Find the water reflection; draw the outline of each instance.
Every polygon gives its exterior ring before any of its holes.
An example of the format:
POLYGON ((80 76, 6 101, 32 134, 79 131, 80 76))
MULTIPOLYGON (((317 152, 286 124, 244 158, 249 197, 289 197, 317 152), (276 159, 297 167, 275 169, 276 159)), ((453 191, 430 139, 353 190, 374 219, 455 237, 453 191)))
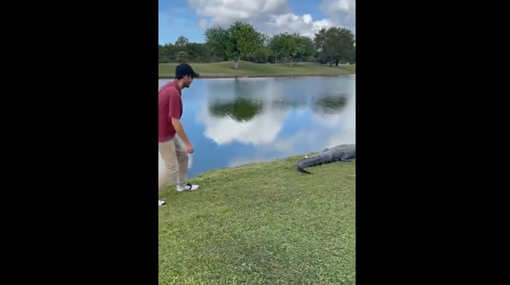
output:
MULTIPOLYGON (((312 151, 317 151, 342 143, 355 143, 355 108, 354 77, 341 77, 339 78, 296 78, 292 79, 282 78, 238 79, 206 79, 196 80, 192 87, 183 91, 184 110, 183 123, 196 151, 194 164, 190 171, 191 176, 213 168, 220 168, 254 162, 271 160, 312 151)), ((160 81, 160 87, 165 83, 160 81)))
POLYGON ((312 110, 317 113, 330 114, 338 114, 345 106, 347 101, 347 97, 346 94, 340 94, 336 95, 330 95, 326 97, 323 97, 316 99, 313 105, 312 110))
POLYGON ((240 122, 248 121, 254 118, 261 111, 263 106, 263 102, 257 101, 247 98, 237 98, 234 102, 228 103, 213 103, 209 106, 209 110, 212 116, 217 117, 228 117, 240 122))
POLYGON ((300 101, 292 100, 288 101, 278 100, 273 100, 271 103, 274 109, 274 110, 287 111, 292 110, 290 109, 298 110, 302 110, 308 107, 308 102, 304 101, 300 101))
POLYGON ((257 145, 266 143, 270 143, 275 140, 283 125, 283 121, 287 112, 275 109, 272 103, 273 100, 279 99, 283 101, 283 94, 280 90, 280 86, 270 79, 268 80, 257 79, 253 80, 233 80, 211 81, 207 83, 203 110, 197 117, 197 122, 203 124, 205 128, 204 136, 210 139, 220 146, 230 144, 235 142, 250 145, 257 145), (234 107, 237 101, 238 103, 237 113, 230 115, 218 116, 219 110, 217 114, 213 114, 212 110, 214 106, 221 106, 225 107, 224 112, 230 114, 234 113, 234 107), (244 83, 245 87, 241 87, 244 83))

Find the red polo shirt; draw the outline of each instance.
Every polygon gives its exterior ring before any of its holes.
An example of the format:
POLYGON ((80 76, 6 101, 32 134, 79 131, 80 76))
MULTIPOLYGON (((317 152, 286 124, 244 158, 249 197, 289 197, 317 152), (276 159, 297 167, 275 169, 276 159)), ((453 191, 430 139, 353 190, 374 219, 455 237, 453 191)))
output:
POLYGON ((181 119, 182 114, 183 112, 181 96, 181 92, 175 80, 165 85, 159 92, 158 97, 158 141, 163 142, 167 141, 171 139, 175 136, 176 132, 171 122, 171 118, 181 119))

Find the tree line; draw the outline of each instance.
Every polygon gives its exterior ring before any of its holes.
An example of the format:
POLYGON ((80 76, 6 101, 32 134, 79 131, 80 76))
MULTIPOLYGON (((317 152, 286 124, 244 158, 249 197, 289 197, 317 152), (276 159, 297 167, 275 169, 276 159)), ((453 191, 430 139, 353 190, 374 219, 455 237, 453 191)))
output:
POLYGON ((216 26, 209 28, 205 31, 205 43, 190 42, 186 37, 180 36, 175 43, 168 43, 164 45, 159 44, 159 63, 183 62, 194 63, 207 63, 233 60, 235 69, 239 68, 239 61, 243 60, 258 63, 286 63, 290 65, 300 61, 315 62, 338 66, 339 63, 355 64, 355 38, 350 30, 338 27, 324 28, 319 31, 311 38, 297 34, 282 33, 271 36, 258 31, 250 24, 238 21, 227 28, 216 26))

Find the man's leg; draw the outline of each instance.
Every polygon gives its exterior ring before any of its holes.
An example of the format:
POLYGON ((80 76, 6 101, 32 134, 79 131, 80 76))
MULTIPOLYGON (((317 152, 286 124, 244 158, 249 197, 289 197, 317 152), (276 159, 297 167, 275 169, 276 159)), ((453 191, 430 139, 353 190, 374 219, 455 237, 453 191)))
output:
POLYGON ((187 178, 189 158, 188 154, 181 139, 176 135, 174 139, 175 141, 176 156, 179 165, 177 179, 177 185, 178 183, 177 190, 179 191, 190 190, 194 190, 198 189, 199 185, 194 185, 187 183, 187 178))
POLYGON ((162 158, 165 164, 166 168, 166 180, 164 184, 168 184, 173 180, 175 175, 178 171, 178 162, 175 145, 174 139, 170 140, 159 144, 159 151, 162 158))

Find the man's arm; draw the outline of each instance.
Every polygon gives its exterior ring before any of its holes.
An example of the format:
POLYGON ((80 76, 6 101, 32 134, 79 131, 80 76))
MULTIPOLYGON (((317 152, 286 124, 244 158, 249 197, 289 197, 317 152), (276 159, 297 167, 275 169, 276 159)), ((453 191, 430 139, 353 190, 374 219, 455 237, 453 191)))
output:
POLYGON ((181 123, 179 118, 182 113, 182 107, 181 98, 179 94, 177 94, 178 91, 172 89, 171 91, 174 92, 173 96, 170 96, 169 107, 169 116, 170 114, 172 124, 177 133, 182 140, 185 145, 191 145, 191 144, 187 136, 181 123))
POLYGON ((181 123, 180 124, 180 120, 173 117, 171 118, 172 124, 173 126, 176 131, 176 132, 182 140, 185 145, 191 145, 191 144, 187 136, 181 123))

